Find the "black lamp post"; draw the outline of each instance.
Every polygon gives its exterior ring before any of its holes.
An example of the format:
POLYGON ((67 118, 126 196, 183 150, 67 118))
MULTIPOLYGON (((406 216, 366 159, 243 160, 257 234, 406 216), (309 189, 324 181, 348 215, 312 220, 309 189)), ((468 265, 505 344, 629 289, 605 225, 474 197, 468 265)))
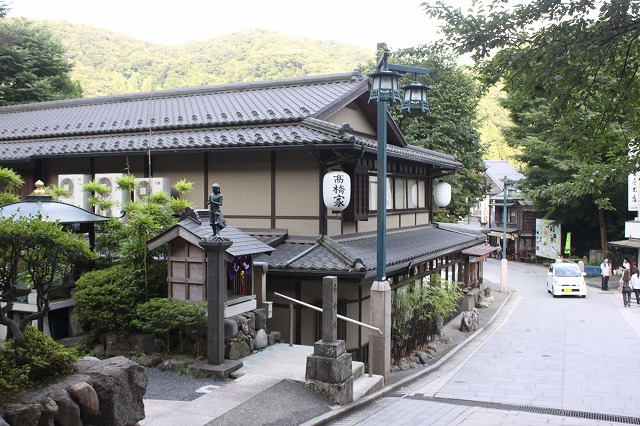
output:
POLYGON ((371 74, 371 88, 369 101, 373 100, 377 102, 377 140, 378 144, 377 161, 377 257, 376 278, 378 282, 386 279, 386 182, 387 160, 387 102, 393 103, 401 100, 398 84, 398 78, 407 73, 414 73, 414 83, 402 87, 404 94, 401 109, 408 112, 417 111, 428 112, 427 91, 431 88, 418 82, 418 75, 424 75, 430 71, 426 68, 398 65, 388 63, 389 51, 385 43, 378 43, 379 54, 376 72, 371 74))

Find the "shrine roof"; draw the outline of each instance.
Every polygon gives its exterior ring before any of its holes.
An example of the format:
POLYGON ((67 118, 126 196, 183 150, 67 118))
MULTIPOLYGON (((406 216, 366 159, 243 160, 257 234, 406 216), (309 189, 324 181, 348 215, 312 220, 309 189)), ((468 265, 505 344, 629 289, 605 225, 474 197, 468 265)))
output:
MULTIPOLYGON (((365 278, 375 275, 377 256, 376 232, 334 237, 322 237, 316 240, 290 238, 276 247, 275 251, 268 258, 260 255, 257 259, 268 263, 270 271, 304 271, 321 274, 357 274, 365 278)), ((487 237, 480 233, 472 233, 440 228, 435 225, 425 225, 387 231, 387 272, 391 273, 403 270, 422 262, 484 244, 487 237)))

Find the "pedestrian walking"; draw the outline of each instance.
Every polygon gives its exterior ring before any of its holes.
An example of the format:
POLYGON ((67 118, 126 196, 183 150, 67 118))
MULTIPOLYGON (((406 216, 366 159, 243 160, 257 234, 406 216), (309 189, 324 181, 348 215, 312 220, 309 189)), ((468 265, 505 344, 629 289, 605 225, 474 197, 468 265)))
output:
POLYGON ((630 307, 631 291, 630 280, 631 282, 631 273, 626 268, 623 273, 621 290, 623 298, 623 303, 624 307, 630 307))
POLYGON ((604 291, 608 290, 608 284, 609 278, 611 274, 611 265, 608 258, 605 258, 603 262, 602 262, 600 266, 601 272, 602 281, 601 284, 602 290, 604 291))
POLYGON ((631 270, 631 266, 628 260, 629 259, 625 257, 624 259, 623 257, 622 268, 623 269, 631 270))
POLYGON ((637 268, 633 268, 634 273, 632 275, 630 284, 632 289, 635 294, 637 304, 640 308, 640 270, 636 267, 637 268))

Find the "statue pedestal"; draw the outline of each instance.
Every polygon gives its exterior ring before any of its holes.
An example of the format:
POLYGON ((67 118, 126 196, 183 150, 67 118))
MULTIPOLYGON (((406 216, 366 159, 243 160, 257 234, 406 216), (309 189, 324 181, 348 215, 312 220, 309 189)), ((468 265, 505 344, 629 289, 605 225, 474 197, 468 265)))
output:
POLYGON ((314 344, 314 354, 307 358, 305 380, 306 385, 316 392, 324 396, 333 402, 340 405, 348 403, 353 401, 353 387, 352 358, 350 353, 346 353, 345 348, 345 341, 339 340, 327 343, 321 340, 314 344))
POLYGON ((231 246, 232 242, 228 240, 218 239, 201 241, 200 246, 206 251, 207 257, 207 303, 208 307, 207 330, 207 358, 208 364, 215 365, 225 365, 224 352, 224 305, 226 297, 226 271, 224 262, 225 250, 231 246))

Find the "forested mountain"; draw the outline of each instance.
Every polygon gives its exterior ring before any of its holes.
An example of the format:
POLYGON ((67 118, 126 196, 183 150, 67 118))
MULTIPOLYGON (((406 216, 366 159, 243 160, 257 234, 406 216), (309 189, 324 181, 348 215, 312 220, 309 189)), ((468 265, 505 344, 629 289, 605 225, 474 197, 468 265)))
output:
MULTIPOLYGON (((72 79, 80 82, 85 97, 217 84, 303 76, 347 71, 357 68, 372 69, 375 56, 375 51, 332 41, 318 41, 291 37, 265 30, 253 30, 217 37, 205 42, 191 42, 176 46, 154 44, 137 40, 121 34, 89 26, 72 24, 64 21, 45 21, 48 27, 67 49, 69 61, 73 64, 72 79)), ((509 121, 498 103, 499 90, 491 90, 480 104, 479 112, 481 140, 486 149, 486 159, 511 159, 512 153, 499 132, 509 121)))
POLYGON ((205 42, 190 42, 178 46, 160 45, 139 41, 121 34, 88 26, 71 24, 63 21, 47 21, 49 27, 68 49, 68 59, 74 63, 72 78, 80 81, 85 97, 235 82, 241 82, 349 71, 375 59, 375 51, 330 41, 317 41, 291 37, 264 30, 254 30, 217 37, 205 42))

